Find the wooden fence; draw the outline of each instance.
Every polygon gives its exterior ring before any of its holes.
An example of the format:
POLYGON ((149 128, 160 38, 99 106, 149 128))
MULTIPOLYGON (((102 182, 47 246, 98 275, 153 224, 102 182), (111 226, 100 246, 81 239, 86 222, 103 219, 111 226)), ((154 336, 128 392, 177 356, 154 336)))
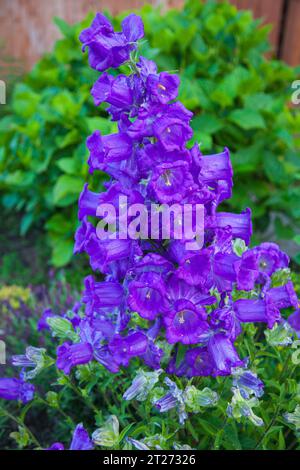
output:
MULTIPOLYGON (((28 70, 43 53, 50 50, 55 40, 59 37, 59 33, 52 21, 53 16, 58 16, 72 23, 80 20, 90 11, 98 11, 104 8, 109 9, 113 14, 126 9, 138 8, 147 3, 161 5, 165 8, 176 7, 180 8, 184 0, 0 0, 0 45, 1 49, 0 64, 0 75, 7 64, 12 64, 12 59, 19 70, 28 70)), ((285 60, 292 65, 300 65, 300 0, 229 0, 240 9, 251 9, 255 17, 263 17, 265 22, 274 24, 270 37, 275 55, 285 60)))

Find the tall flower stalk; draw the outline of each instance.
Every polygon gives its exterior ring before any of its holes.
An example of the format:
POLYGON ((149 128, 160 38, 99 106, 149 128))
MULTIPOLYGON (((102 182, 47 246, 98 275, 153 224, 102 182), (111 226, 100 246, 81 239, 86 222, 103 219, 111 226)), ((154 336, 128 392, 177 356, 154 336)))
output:
MULTIPOLYGON (((102 73, 90 91, 96 106, 107 102, 107 112, 118 127, 118 133, 103 136, 96 130, 87 140, 89 155, 88 161, 90 172, 105 172, 111 177, 103 193, 93 192, 85 185, 79 200, 79 213, 80 225, 76 233, 75 252, 87 252, 93 270, 104 275, 104 281, 100 282, 90 275, 85 280, 85 290, 82 301, 86 305, 85 316, 79 327, 80 342, 75 345, 65 345, 59 349, 58 366, 68 361, 67 371, 76 364, 96 360, 113 372, 127 366, 132 358, 139 357, 149 368, 160 369, 163 363, 167 372, 186 377, 231 374, 232 370, 245 364, 245 358, 240 358, 235 347, 236 340, 241 333, 244 323, 261 322, 272 328, 275 323, 282 322, 281 309, 292 306, 297 307, 298 301, 291 281, 280 287, 271 287, 272 274, 288 266, 289 258, 274 243, 264 243, 257 247, 249 248, 252 229, 250 208, 238 215, 219 210, 220 203, 231 197, 233 184, 229 149, 215 155, 203 155, 198 144, 188 145, 193 133, 190 124, 193 115, 176 99, 180 82, 178 75, 157 71, 156 63, 138 55, 138 41, 144 34, 142 20, 133 13, 122 21, 122 32, 116 32, 105 16, 98 13, 91 26, 80 34, 83 50, 88 49, 90 66, 102 73), (149 237, 123 238, 120 228, 124 215, 118 203, 126 195, 130 204, 139 203, 148 209, 151 205, 174 204, 181 206, 198 204, 204 206, 204 245, 197 250, 188 249, 187 238, 178 240, 172 233, 169 240, 164 239, 162 222, 154 240, 149 237), (103 203, 113 205, 118 223, 113 234, 102 230, 100 238, 95 222, 111 222, 99 214, 98 208, 103 203), (116 75, 113 69, 127 64, 129 73, 116 75), (163 344, 173 345, 168 358, 163 344), (181 361, 177 356, 180 347, 181 361), (136 322, 136 313, 141 320, 136 322)), ((144 232, 151 233, 151 221, 147 218, 142 220, 144 232)))

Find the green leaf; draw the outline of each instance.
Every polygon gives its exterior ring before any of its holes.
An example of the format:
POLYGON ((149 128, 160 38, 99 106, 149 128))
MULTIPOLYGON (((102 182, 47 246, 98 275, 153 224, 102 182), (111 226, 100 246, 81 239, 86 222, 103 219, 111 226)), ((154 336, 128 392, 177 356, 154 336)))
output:
POLYGON ((72 240, 68 240, 58 239, 56 243, 53 248, 51 260, 52 264, 56 267, 62 267, 69 263, 73 255, 74 242, 72 240))
POLYGON ((110 121, 106 118, 100 117, 92 117, 90 118, 86 118, 85 121, 89 132, 92 133, 97 130, 99 130, 102 134, 106 134, 111 133, 113 128, 116 125, 110 121))
POLYGON ((21 236, 24 236, 28 231, 34 220, 34 214, 31 212, 24 215, 21 220, 20 227, 20 232, 21 236))
POLYGON ((59 29, 63 35, 67 37, 69 36, 73 36, 74 32, 74 28, 69 24, 62 19, 57 17, 54 17, 53 21, 59 29))
POLYGON ((46 229, 50 232, 54 232, 55 234, 62 235, 66 234, 68 231, 72 230, 74 224, 73 224, 71 220, 67 219, 63 214, 58 213, 56 214, 55 214, 47 221, 45 225, 46 229))
POLYGON ((272 96, 272 95, 265 93, 255 93, 257 94, 247 95, 244 100, 245 108, 250 109, 257 111, 271 111, 275 100, 272 96))
POLYGON ((176 367, 179 367, 183 360, 185 356, 186 350, 187 348, 181 343, 179 343, 176 356, 176 367))
POLYGON ((244 108, 246 109, 239 109, 235 110, 228 115, 229 120, 237 125, 243 129, 247 130, 256 129, 265 129, 265 123, 264 119, 259 112, 254 110, 244 108))
POLYGON ((215 116, 210 114, 204 113, 198 116, 197 116, 193 119, 192 120, 191 124, 193 129, 199 131, 199 135, 201 135, 201 133, 208 134, 212 134, 218 131, 223 128, 223 122, 215 116))
POLYGON ((78 166, 76 161, 72 158, 62 158, 56 162, 56 165, 64 172, 71 175, 78 173, 78 166))
POLYGON ((75 200, 79 194, 83 187, 83 183, 81 178, 77 178, 73 176, 67 175, 61 175, 58 179, 53 189, 53 200, 54 204, 58 205, 63 203, 66 197, 71 195, 72 199, 70 200, 75 200), (75 199, 73 198, 75 195, 75 199))

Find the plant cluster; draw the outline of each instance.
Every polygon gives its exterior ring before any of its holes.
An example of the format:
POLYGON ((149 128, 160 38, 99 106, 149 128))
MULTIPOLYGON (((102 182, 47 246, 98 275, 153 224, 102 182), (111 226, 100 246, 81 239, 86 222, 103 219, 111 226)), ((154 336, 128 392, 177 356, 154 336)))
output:
POLYGON ((112 120, 117 123, 117 132, 105 136, 97 129, 87 140, 90 173, 106 172, 110 177, 102 193, 92 192, 86 184, 78 202, 80 225, 75 236, 75 252, 87 252, 94 274, 105 276, 102 281, 92 276, 87 276, 81 301, 61 316, 46 310, 38 323, 38 330, 52 333, 59 343, 54 358, 44 348, 28 346, 24 354, 12 357, 13 365, 21 370, 20 376, 0 378, 0 398, 25 404, 19 417, 3 406, 1 410, 4 416, 15 421, 20 428, 12 436, 22 448, 32 444, 35 448, 87 450, 97 447, 152 449, 159 448, 259 448, 268 445, 275 448, 296 447, 299 428, 299 387, 294 377, 299 360, 300 309, 288 267, 289 258, 275 243, 264 243, 249 249, 252 230, 250 208, 239 214, 219 211, 219 204, 231 198, 233 177, 228 149, 214 155, 202 155, 197 144, 186 146, 192 135, 190 124, 192 115, 177 98, 179 82, 178 75, 157 71, 156 63, 138 54, 138 42, 144 35, 143 21, 133 13, 123 20, 121 32, 116 32, 108 19, 102 14, 97 14, 90 27, 82 31, 80 39, 88 54, 91 67, 102 73, 91 90, 96 104, 107 103, 112 120), (163 239, 161 228, 154 240, 113 238, 109 230, 99 239, 95 226, 98 205, 103 202, 115 205, 119 222, 123 219, 117 203, 119 195, 127 195, 131 202, 155 203, 202 204, 205 210, 205 229, 204 246, 195 251, 185 247, 195 239, 163 239), (44 445, 25 423, 26 416, 35 404, 57 411, 72 430, 72 438, 44 445), (31 382, 50 369, 56 378, 52 383, 60 392, 51 390, 44 396, 31 382), (122 399, 116 400, 115 390, 108 390, 107 383, 115 383, 114 377, 121 377, 122 399), (74 417, 67 415, 70 390, 80 404, 74 417), (99 388, 110 416, 106 419, 99 405, 99 388), (127 72, 116 75, 109 71, 122 65, 127 72), (267 410, 260 404, 268 389, 267 410), (164 417, 170 412, 178 416, 176 421, 164 417), (125 408, 131 411, 131 422, 127 423, 125 408), (187 428, 190 439, 187 443, 183 427, 187 428), (265 384, 257 374, 263 372, 265 384), (200 436, 196 422, 204 432, 200 436), (141 423, 149 416, 147 426, 141 423), (250 431, 242 438, 245 429, 250 431))
MULTIPOLYGON (((264 55, 269 46, 267 41, 268 27, 260 27, 259 21, 253 21, 250 13, 237 11, 235 7, 227 3, 189 1, 181 11, 171 10, 163 14, 157 9, 147 5, 141 11, 147 38, 141 46, 142 54, 150 59, 155 59, 160 70, 178 71, 181 79, 179 98, 186 107, 195 113, 191 123, 194 133, 193 140, 201 142, 201 150, 219 152, 225 146, 230 147, 232 162, 236 177, 234 195, 227 203, 229 209, 239 211, 248 206, 252 206, 256 240, 261 241, 270 238, 283 241, 294 260, 298 260, 297 249, 299 222, 299 209, 295 201, 299 199, 299 135, 299 114, 289 106, 291 92, 290 85, 297 77, 296 71, 279 61, 266 59, 264 55)), ((24 236, 32 225, 44 226, 52 251, 52 264, 62 266, 70 261, 72 254, 72 238, 76 223, 74 204, 80 191, 82 177, 87 178, 86 153, 83 138, 98 128, 104 133, 116 130, 111 122, 106 119, 102 106, 96 115, 89 94, 90 83, 96 78, 95 72, 88 67, 78 48, 78 34, 83 25, 70 26, 60 20, 55 20, 65 37, 56 43, 54 51, 39 61, 30 74, 15 88, 9 114, 0 121, 0 158, 2 201, 5 210, 21 212, 20 230, 24 236)), ((120 25, 121 17, 112 18, 114 25, 120 25)), ((88 181, 93 185, 91 174, 88 181)))

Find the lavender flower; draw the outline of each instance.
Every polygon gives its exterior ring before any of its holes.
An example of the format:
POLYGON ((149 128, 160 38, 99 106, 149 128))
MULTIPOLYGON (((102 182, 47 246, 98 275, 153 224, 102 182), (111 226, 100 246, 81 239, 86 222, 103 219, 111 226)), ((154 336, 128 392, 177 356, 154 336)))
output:
MULTIPOLYGON (((79 451, 86 450, 93 450, 94 446, 93 443, 89 437, 88 433, 85 428, 84 428, 82 423, 81 423, 76 426, 76 427, 73 433, 72 439, 69 450, 81 450, 79 451)), ((59 442, 57 442, 53 444, 46 450, 58 451, 65 450, 65 448, 63 444, 59 442)))
POLYGON ((167 377, 166 377, 164 381, 169 388, 169 392, 161 398, 154 403, 155 407, 159 409, 160 412, 165 412, 171 409, 176 408, 178 415, 180 424, 183 424, 187 418, 187 414, 185 408, 184 396, 183 391, 179 389, 175 383, 167 377))
POLYGON ((35 389, 34 385, 30 384, 26 382, 21 378, 20 379, 16 378, 0 378, 0 398, 7 400, 21 400, 24 404, 27 403, 33 399, 35 389))

